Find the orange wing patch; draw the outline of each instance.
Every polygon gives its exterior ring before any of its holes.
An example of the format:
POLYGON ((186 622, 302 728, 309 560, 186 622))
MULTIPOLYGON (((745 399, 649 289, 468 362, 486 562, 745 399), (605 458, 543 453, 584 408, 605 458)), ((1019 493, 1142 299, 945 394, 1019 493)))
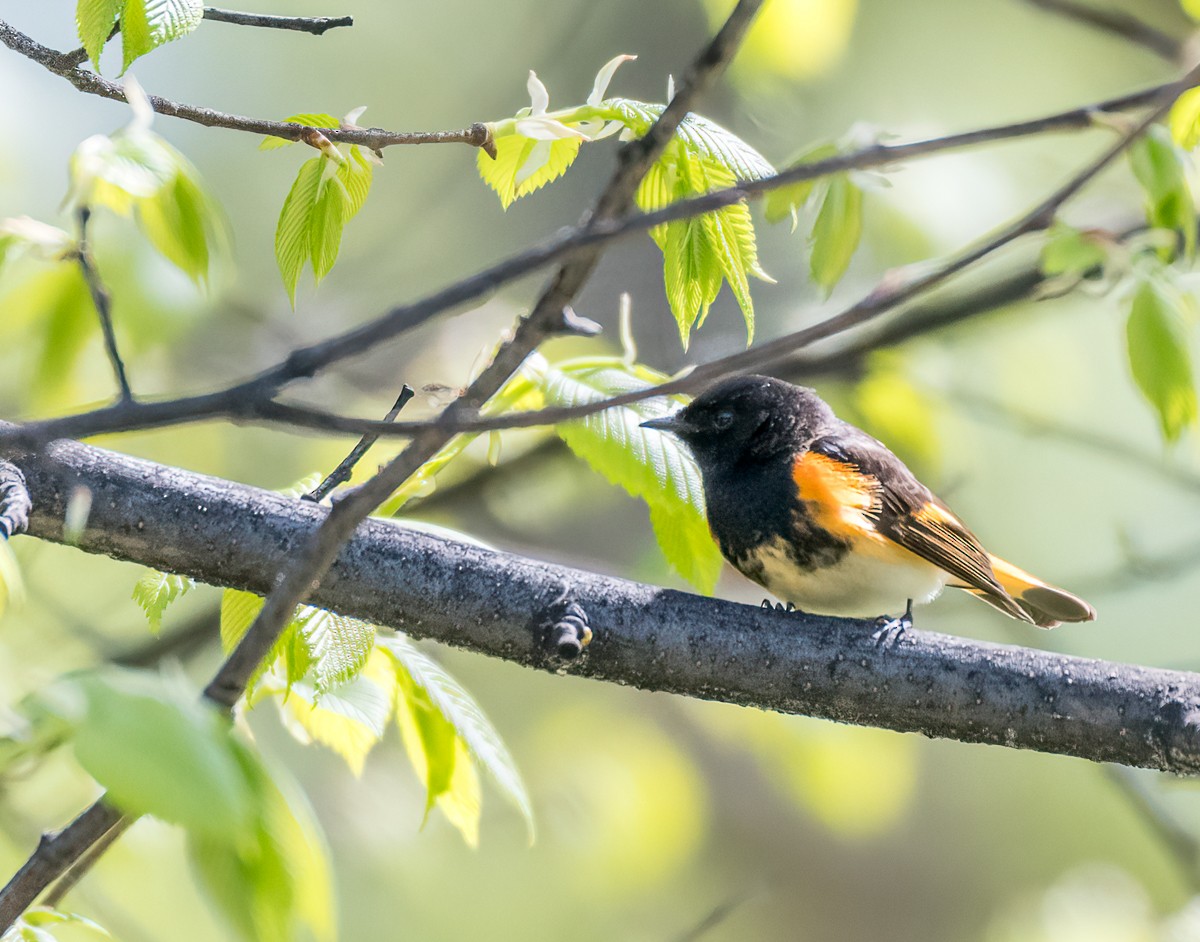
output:
POLYGON ((791 474, 797 486, 797 496, 805 503, 814 523, 839 538, 851 539, 867 537, 876 540, 883 540, 867 515, 878 512, 881 505, 881 486, 875 478, 862 472, 855 466, 811 450, 795 460, 791 474))

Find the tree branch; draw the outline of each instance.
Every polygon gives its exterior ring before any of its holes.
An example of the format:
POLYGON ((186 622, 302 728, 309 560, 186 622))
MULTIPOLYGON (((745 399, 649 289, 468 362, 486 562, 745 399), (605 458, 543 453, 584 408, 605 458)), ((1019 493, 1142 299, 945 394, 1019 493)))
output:
MULTIPOLYGON (((879 649, 871 639, 872 622, 780 613, 648 586, 442 539, 383 520, 369 520, 359 528, 310 597, 314 605, 539 669, 562 670, 562 662, 546 654, 540 630, 549 608, 567 593, 586 613, 595 638, 570 672, 621 684, 963 741, 990 743, 1189 774, 1200 772, 1200 675, 1112 663, 915 631, 899 646, 879 649)), ((29 531, 39 538, 62 541, 66 508, 74 488, 84 485, 93 493, 91 516, 78 547, 222 585, 265 593, 328 512, 310 503, 70 442, 59 442, 42 455, 19 458, 35 503, 29 531)))
POLYGON ((239 25, 305 32, 316 35, 322 35, 330 29, 353 26, 353 17, 348 15, 339 17, 301 17, 266 15, 231 11, 205 6, 203 13, 204 19, 239 25))
MULTIPOLYGON (((0 43, 65 79, 81 92, 117 101, 127 101, 123 86, 87 70, 81 69, 75 53, 65 53, 43 46, 0 19, 0 43)), ((174 101, 155 95, 148 95, 156 113, 184 119, 208 127, 219 127, 260 135, 280 137, 292 141, 301 141, 314 130, 296 123, 257 119, 174 101)), ((485 124, 477 123, 463 130, 424 132, 397 132, 374 128, 337 128, 319 129, 330 140, 341 143, 357 144, 378 151, 389 146, 439 143, 462 143, 477 147, 487 146, 492 138, 485 124)))

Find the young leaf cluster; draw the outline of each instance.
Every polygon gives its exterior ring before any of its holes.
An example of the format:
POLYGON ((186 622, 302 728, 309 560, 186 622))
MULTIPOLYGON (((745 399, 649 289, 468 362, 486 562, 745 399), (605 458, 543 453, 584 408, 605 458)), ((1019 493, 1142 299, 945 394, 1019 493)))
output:
MULTIPOLYGON (((243 939, 285 942, 305 933, 318 940, 333 939, 335 922, 330 869, 324 842, 310 811, 267 771, 258 755, 231 733, 228 720, 214 708, 199 701, 185 686, 145 672, 109 670, 62 680, 36 695, 25 707, 30 722, 44 731, 35 738, 47 749, 69 740, 80 765, 106 790, 106 799, 129 816, 152 815, 187 831, 191 859, 200 880, 243 939)), ((28 933, 17 938, 50 938, 28 933)))
MULTIPOLYGON (((504 207, 562 175, 578 155, 581 145, 619 133, 622 140, 630 140, 645 134, 666 106, 603 96, 617 67, 632 56, 617 56, 601 69, 584 105, 550 112, 548 91, 532 71, 527 84, 532 104, 509 119, 489 124, 497 156, 494 160, 481 151, 477 159, 481 179, 497 193, 504 207)), ((753 338, 754 312, 748 277, 771 280, 759 265, 753 224, 747 205, 740 203, 696 218, 670 223, 652 230, 650 234, 663 253, 666 294, 685 347, 693 329, 701 324, 724 283, 728 284, 744 315, 749 340, 753 338)), ((656 210, 678 200, 775 174, 773 167, 755 149, 730 132, 698 115, 686 115, 673 141, 650 170, 635 196, 642 211, 656 210)))
POLYGON ((1047 279, 1043 294, 1060 293, 1087 279, 1104 286, 1122 281, 1126 305, 1125 344, 1131 375, 1139 391, 1155 412, 1164 440, 1174 442, 1200 418, 1189 332, 1197 321, 1197 301, 1184 285, 1176 263, 1190 263, 1195 259, 1198 222, 1191 179, 1191 158, 1187 151, 1200 143, 1200 99, 1192 89, 1182 95, 1173 106, 1166 126, 1154 125, 1130 147, 1129 158, 1133 174, 1144 194, 1147 230, 1121 241, 1101 230, 1079 230, 1058 221, 1049 230, 1042 248, 1041 267, 1047 279))
MULTIPOLYGON (((275 253, 279 269, 293 308, 299 278, 305 266, 310 264, 317 284, 332 270, 337 260, 345 224, 360 211, 368 196, 373 176, 373 162, 379 159, 360 146, 338 147, 318 132, 314 132, 314 143, 320 153, 302 164, 282 207, 275 234, 275 253)), ((290 116, 285 120, 315 128, 335 128, 343 122, 325 113, 303 113, 290 116)), ((296 142, 270 136, 261 143, 260 150, 272 150, 296 142)), ((361 113, 360 109, 347 118, 347 124, 361 113)))
MULTIPOLYGON (((436 805, 472 847, 477 843, 482 794, 474 762, 486 769, 503 793, 523 814, 532 836, 532 805, 513 759, 481 709, 461 685, 402 635, 380 635, 375 625, 310 606, 300 606, 252 681, 246 697, 250 707, 268 699, 276 703, 286 728, 302 742, 320 742, 340 755, 355 774, 361 773, 365 759, 395 719, 409 757, 427 795, 426 817, 436 805)), ((262 607, 264 599, 251 593, 228 589, 221 594, 220 627, 222 646, 227 654, 238 644, 262 607)), ((162 590, 176 578, 153 573, 143 578, 134 594, 152 600, 146 614, 161 620, 163 609, 178 595, 162 590)))
POLYGON ((104 46, 119 26, 123 49, 122 73, 139 57, 166 43, 180 38, 198 27, 203 17, 203 0, 78 0, 76 8, 76 23, 79 37, 94 68, 99 72, 99 59, 104 46))

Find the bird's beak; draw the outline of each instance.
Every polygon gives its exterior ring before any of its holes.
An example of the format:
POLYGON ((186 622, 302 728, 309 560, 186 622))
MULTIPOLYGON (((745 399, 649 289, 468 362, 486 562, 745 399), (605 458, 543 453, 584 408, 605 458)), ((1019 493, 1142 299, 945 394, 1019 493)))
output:
POLYGON ((639 427, 672 433, 678 435, 682 434, 689 430, 689 426, 683 418, 683 409, 674 413, 642 422, 639 427))

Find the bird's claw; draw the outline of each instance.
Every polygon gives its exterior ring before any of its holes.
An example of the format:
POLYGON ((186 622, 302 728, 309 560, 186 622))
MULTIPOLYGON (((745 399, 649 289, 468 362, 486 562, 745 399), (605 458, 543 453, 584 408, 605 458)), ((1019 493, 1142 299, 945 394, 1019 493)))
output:
POLYGON ((771 611, 787 613, 791 613, 799 611, 792 602, 782 603, 777 602, 773 603, 768 599, 764 599, 761 604, 761 608, 771 611))
POLYGON ((912 601, 909 600, 904 614, 897 617, 881 616, 875 620, 876 629, 870 636, 880 648, 890 640, 893 645, 898 644, 907 631, 913 627, 912 608, 912 601))

